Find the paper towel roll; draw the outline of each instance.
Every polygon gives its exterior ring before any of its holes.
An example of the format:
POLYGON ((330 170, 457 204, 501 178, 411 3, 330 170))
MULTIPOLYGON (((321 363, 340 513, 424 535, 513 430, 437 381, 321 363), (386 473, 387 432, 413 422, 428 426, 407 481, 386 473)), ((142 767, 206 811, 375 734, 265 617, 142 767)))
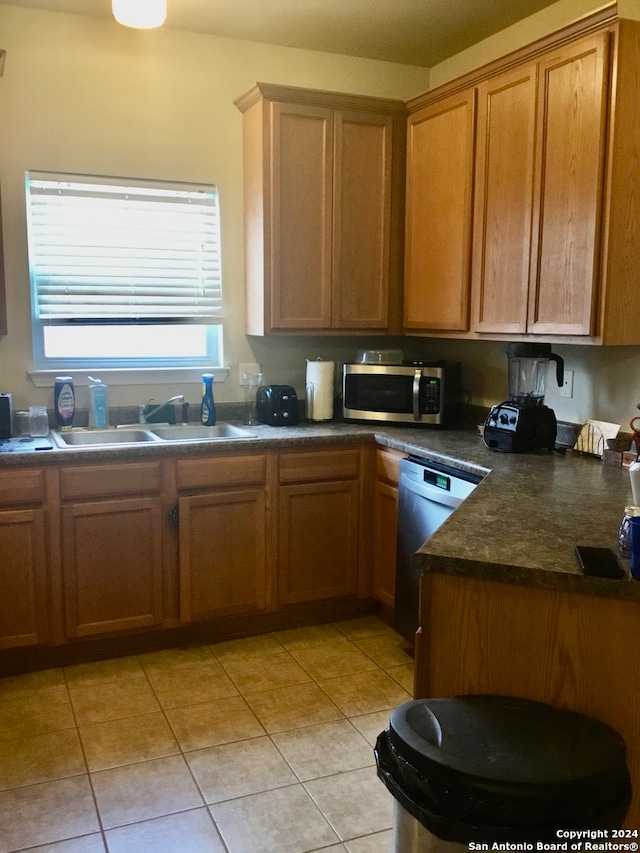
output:
POLYGON ((314 361, 307 360, 306 373, 306 391, 307 417, 313 421, 331 420, 333 416, 334 400, 334 362, 319 359, 314 361))

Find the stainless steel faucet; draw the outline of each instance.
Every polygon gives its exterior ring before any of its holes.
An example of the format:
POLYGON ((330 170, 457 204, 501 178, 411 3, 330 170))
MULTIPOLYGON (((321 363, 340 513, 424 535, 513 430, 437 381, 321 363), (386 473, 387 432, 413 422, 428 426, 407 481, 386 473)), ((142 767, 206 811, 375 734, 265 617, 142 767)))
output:
POLYGON ((146 404, 138 407, 138 423, 143 424, 148 423, 147 419, 155 414, 165 407, 175 402, 184 402, 184 395, 177 395, 170 398, 163 403, 149 410, 148 408, 153 399, 152 397, 146 404))

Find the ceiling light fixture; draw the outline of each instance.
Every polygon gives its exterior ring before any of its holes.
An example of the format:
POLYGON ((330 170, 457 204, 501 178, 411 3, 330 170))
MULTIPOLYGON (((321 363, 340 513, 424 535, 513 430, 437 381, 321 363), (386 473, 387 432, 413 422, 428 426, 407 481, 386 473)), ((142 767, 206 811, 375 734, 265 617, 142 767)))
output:
POLYGON ((116 20, 123 25, 135 28, 147 29, 159 27, 164 23, 166 16, 166 0, 112 0, 112 11, 116 20))

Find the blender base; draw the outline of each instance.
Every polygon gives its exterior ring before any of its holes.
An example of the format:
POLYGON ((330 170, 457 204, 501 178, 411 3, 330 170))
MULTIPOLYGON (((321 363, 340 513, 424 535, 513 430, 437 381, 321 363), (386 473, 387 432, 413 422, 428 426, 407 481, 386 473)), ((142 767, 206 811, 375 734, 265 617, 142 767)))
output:
POLYGON ((546 406, 521 406, 510 400, 492 407, 485 421, 483 440, 488 449, 504 452, 527 452, 539 449, 554 450, 557 432, 557 423, 554 411, 546 406))

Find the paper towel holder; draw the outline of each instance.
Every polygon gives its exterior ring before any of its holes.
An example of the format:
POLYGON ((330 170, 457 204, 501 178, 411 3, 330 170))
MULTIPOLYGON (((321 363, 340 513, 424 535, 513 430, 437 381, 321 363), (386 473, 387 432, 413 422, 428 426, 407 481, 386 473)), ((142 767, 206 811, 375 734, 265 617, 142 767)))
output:
MULTIPOLYGON (((317 398, 315 384, 307 379, 305 386, 305 405, 307 417, 308 420, 314 422, 325 422, 333 420, 333 410, 329 416, 324 418, 314 417, 317 398)), ((314 359, 306 359, 306 363, 324 362, 321 356, 314 359)), ((333 365, 333 361, 329 363, 333 365)))

